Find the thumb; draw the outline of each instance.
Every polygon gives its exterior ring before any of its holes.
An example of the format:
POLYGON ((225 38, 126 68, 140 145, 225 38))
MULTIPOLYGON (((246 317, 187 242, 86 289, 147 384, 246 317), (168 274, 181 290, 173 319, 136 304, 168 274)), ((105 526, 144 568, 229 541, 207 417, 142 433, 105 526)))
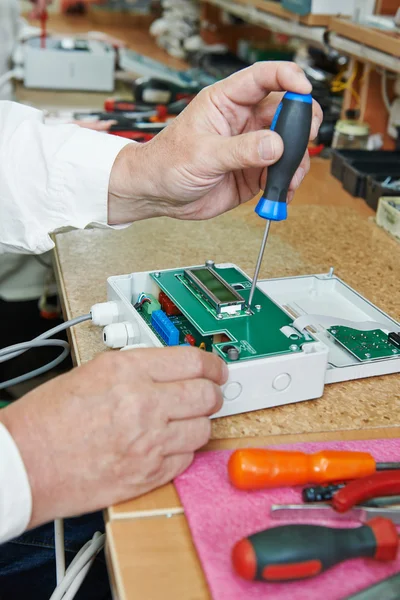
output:
POLYGON ((216 160, 214 165, 222 174, 231 171, 257 167, 262 168, 270 165, 276 162, 282 155, 284 146, 281 137, 275 132, 268 130, 262 130, 229 137, 220 137, 216 149, 216 160))

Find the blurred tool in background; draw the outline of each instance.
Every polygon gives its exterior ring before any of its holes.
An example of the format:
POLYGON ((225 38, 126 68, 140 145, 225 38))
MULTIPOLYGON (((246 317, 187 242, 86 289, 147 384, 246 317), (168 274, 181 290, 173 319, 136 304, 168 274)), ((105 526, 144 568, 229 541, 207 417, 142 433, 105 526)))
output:
POLYGON ((46 37, 47 35, 46 26, 48 18, 48 13, 46 8, 44 8, 41 13, 40 17, 41 27, 41 47, 42 49, 46 48, 46 37))

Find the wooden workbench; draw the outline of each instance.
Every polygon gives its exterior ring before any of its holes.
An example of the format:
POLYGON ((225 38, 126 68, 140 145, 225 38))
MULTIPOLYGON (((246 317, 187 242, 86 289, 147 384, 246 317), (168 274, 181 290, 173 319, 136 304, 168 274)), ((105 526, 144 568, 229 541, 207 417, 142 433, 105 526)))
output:
MULTIPOLYGON (((268 277, 326 272, 333 265, 339 276, 396 319, 400 319, 400 246, 372 222, 372 212, 363 201, 349 196, 329 173, 329 163, 318 158, 312 160, 311 172, 298 192, 287 221, 273 227, 261 273, 261 277, 268 277)), ((137 223, 123 231, 90 230, 56 235, 56 260, 59 283, 66 317, 70 318, 87 312, 91 305, 106 300, 106 280, 108 276, 136 271, 201 263, 209 257, 219 262, 232 261, 252 274, 264 225, 253 213, 253 202, 206 223, 182 222, 160 219, 137 223)), ((209 599, 209 592, 191 538, 187 523, 174 487, 170 485, 107 511, 108 563, 116 598, 148 600, 209 599)), ((322 399, 225 418, 213 422, 213 433, 209 448, 232 447, 304 440, 356 439, 379 437, 398 437, 400 433, 400 379, 398 375, 332 385, 327 387, 322 399)), ((87 361, 104 350, 100 329, 84 323, 72 332, 73 353, 77 364, 87 361)), ((106 28, 114 35, 135 40, 134 48, 153 56, 154 43, 142 32, 106 28)), ((60 31, 88 30, 92 26, 80 19, 52 19, 60 31)))

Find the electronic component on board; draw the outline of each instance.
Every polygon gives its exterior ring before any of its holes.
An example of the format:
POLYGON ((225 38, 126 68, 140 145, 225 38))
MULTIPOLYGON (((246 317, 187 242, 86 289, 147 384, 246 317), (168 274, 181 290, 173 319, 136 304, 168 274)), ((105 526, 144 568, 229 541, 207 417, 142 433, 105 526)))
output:
POLYGON ((173 346, 179 344, 179 331, 171 321, 167 315, 161 310, 157 310, 152 313, 151 318, 151 325, 164 341, 166 342, 167 346, 173 346))
POLYGON ((400 332, 396 333, 397 332, 392 332, 388 334, 388 341, 392 344, 397 348, 400 349, 400 332))
POLYGON ((184 275, 202 296, 215 308, 217 315, 222 314, 232 314, 241 311, 245 309, 245 299, 231 286, 211 268, 205 266, 191 269, 185 269, 184 275))

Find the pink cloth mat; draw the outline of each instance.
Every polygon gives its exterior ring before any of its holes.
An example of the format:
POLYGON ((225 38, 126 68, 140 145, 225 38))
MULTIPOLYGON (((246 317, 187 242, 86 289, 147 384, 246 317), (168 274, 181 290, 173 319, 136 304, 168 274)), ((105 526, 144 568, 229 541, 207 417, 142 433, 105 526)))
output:
MULTIPOLYGON (((301 503, 301 488, 278 488, 270 490, 247 492, 236 490, 230 484, 227 477, 227 464, 231 451, 199 452, 192 466, 174 481, 187 517, 195 546, 205 574, 213 600, 339 600, 400 571, 400 553, 395 561, 387 563, 376 562, 371 559, 355 559, 341 564, 312 579, 288 583, 247 582, 234 573, 231 564, 231 550, 235 542, 242 538, 264 529, 294 521, 278 521, 269 517, 271 504, 301 503)), ((324 443, 309 443, 278 446, 282 449, 296 449, 311 453, 323 449, 369 451, 377 461, 387 461, 400 460, 400 439, 377 440, 324 443)), ((356 526, 357 522, 322 521, 317 524, 341 527, 356 526)))

